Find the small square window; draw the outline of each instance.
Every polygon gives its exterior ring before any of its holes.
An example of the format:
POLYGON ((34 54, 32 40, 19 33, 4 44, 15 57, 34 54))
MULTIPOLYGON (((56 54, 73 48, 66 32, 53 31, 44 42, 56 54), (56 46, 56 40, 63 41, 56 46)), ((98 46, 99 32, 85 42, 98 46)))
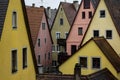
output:
POLYGON ((42 23, 42 30, 45 30, 45 23, 42 23))
POLYGON ((85 19, 85 12, 82 12, 82 19, 85 19))
POLYGON ((17 71, 17 50, 13 50, 12 53, 12 73, 18 72, 17 71))
POLYGON ((92 12, 90 10, 89 14, 89 18, 92 18, 92 12))
POLYGON ((100 18, 104 18, 105 16, 105 10, 101 10, 100 13, 100 18))
POLYGON ((80 64, 82 68, 87 68, 87 57, 80 57, 80 64))
POLYGON ((82 35, 83 33, 83 28, 81 27, 79 28, 78 29, 78 35, 82 35))
POLYGON ((93 33, 94 37, 99 37, 99 30, 94 30, 93 33))
POLYGON ((92 68, 100 69, 100 58, 92 58, 92 68))
POLYGON ((106 39, 112 39, 112 30, 107 30, 106 33, 106 39))
POLYGON ((52 62, 52 66, 57 66, 57 61, 53 60, 52 62))
POLYGON ((26 68, 27 66, 27 48, 23 48, 23 68, 26 68))
POLYGON ((63 25, 63 18, 60 18, 60 25, 63 25))

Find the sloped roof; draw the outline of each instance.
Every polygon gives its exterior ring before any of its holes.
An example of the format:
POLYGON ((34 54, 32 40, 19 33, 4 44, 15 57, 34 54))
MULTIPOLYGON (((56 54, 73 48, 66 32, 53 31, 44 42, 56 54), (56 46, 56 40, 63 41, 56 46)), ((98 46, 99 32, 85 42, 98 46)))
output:
POLYGON ((105 38, 101 37, 99 38, 93 38, 93 39, 98 46, 104 54, 114 67, 118 73, 119 71, 120 73, 120 57, 118 55, 110 45, 105 38))
POLYGON ((106 68, 105 68, 101 70, 91 74, 87 76, 88 80, 119 80, 106 68))
POLYGON ((91 0, 91 1, 93 5, 94 9, 96 9, 98 4, 100 0, 91 0))
POLYGON ((1 37, 4 24, 5 19, 8 6, 9 0, 0 0, 0 37, 1 37))
POLYGON ((27 33, 30 45, 30 49, 32 54, 33 63, 36 74, 38 74, 37 62, 36 59, 35 55, 34 48, 32 41, 32 39, 30 31, 30 27, 29 26, 27 13, 25 4, 24 0, 21 0, 22 8, 24 18, 25 22, 26 30, 27 28, 27 33))
POLYGON ((104 0, 109 11, 114 23, 117 30, 119 34, 120 37, 120 0, 104 0))
POLYGON ((70 25, 71 26, 73 22, 77 12, 73 4, 74 3, 71 3, 61 2, 61 4, 65 12, 67 18, 70 25))
POLYGON ((27 11, 28 19, 30 27, 31 34, 34 47, 37 40, 38 33, 40 28, 41 23, 44 12, 44 8, 43 7, 37 8, 39 7, 26 7, 27 11))

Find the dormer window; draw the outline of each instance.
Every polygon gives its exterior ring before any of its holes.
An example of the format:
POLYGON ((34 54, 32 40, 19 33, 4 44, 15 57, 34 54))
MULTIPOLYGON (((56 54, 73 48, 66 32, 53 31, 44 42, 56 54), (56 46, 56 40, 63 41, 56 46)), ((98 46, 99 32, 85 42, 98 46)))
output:
POLYGON ((14 11, 12 14, 12 28, 15 29, 17 28, 17 12, 14 11))

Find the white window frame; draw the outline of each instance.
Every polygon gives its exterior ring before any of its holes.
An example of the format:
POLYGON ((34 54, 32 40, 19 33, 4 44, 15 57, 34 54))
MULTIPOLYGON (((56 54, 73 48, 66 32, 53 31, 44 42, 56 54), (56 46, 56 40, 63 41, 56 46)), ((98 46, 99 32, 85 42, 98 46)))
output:
POLYGON ((61 33, 60 32, 56 32, 56 39, 60 39, 60 35, 61 33), (59 35, 58 36, 58 34, 59 34, 59 35))

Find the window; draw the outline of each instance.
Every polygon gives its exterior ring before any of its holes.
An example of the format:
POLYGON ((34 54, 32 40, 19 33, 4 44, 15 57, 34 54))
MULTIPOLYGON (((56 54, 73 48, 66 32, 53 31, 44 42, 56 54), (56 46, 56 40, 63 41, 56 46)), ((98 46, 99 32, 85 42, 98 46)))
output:
POLYGON ((94 37, 99 37, 99 30, 94 30, 93 33, 94 37))
POLYGON ((42 23, 42 30, 45 30, 45 23, 42 23))
POLYGON ((89 14, 89 18, 92 18, 92 12, 90 10, 89 14))
POLYGON ((89 9, 90 7, 90 0, 84 0, 84 9, 89 9))
POLYGON ((107 30, 106 33, 106 38, 108 39, 112 39, 112 30, 107 30))
POLYGON ((58 45, 56 47, 58 52, 59 50, 60 52, 60 46, 58 45))
POLYGON ((12 73, 18 72, 17 71, 17 50, 13 50, 12 53, 12 73))
POLYGON ((52 62, 52 66, 56 66, 57 65, 57 61, 53 60, 52 62))
POLYGON ((87 57, 80 57, 79 61, 80 59, 80 64, 82 68, 87 68, 87 57))
POLYGON ((23 68, 26 68, 27 66, 27 48, 23 48, 23 68))
POLYGON ((39 56, 38 54, 38 64, 41 64, 41 59, 40 61, 41 57, 40 54, 39 56))
POLYGON ((14 11, 12 14, 12 28, 15 29, 17 28, 17 12, 14 11))
POLYGON ((38 47, 40 47, 40 39, 38 39, 38 47))
POLYGON ((78 29, 78 35, 82 35, 83 33, 83 28, 81 27, 79 28, 78 29))
POLYGON ((105 17, 105 10, 101 10, 100 13, 100 17, 103 18, 105 17))
POLYGON ((63 20, 64 19, 60 18, 60 25, 63 25, 63 20))
POLYGON ((57 32, 56 35, 56 39, 60 39, 60 32, 57 32))
POLYGON ((69 37, 68 36, 68 32, 65 33, 65 38, 69 37))
POLYGON ((46 38, 44 40, 46 45, 46 38))
POLYGON ((100 58, 92 58, 92 68, 94 68, 99 69, 100 67, 100 58))
POLYGON ((52 51, 55 51, 55 46, 53 44, 52 49, 52 51))
POLYGON ((85 19, 85 12, 82 12, 82 19, 85 19))

